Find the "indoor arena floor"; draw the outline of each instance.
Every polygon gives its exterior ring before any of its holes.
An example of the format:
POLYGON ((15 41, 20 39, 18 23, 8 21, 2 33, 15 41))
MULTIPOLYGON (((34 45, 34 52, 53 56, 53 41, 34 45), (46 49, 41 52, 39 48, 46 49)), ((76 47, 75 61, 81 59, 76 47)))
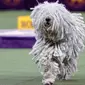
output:
MULTIPOLYGON (((29 55, 30 49, 0 49, 0 85, 42 85, 41 80, 42 80, 42 76, 41 75, 38 71, 37 67, 33 61, 32 60, 32 56, 29 55)), ((59 81, 57 80, 54 85, 85 85, 85 51, 81 53, 79 58, 78 65, 78 71, 72 78, 72 79, 65 81, 66 80, 62 81, 59 81)))
MULTIPOLYGON (((32 60, 32 56, 28 54, 30 53, 28 52, 32 49, 0 49, 0 85, 42 85, 41 81, 42 79, 42 77, 38 70, 36 65, 35 64, 32 60)), ((17 28, 17 17, 20 16, 24 15, 28 15, 31 13, 27 11, 0 11, 0 29, 13 29, 17 28)), ((75 74, 72 78, 72 79, 65 81, 57 81, 56 80, 55 85, 85 85, 85 50, 82 54, 81 52, 78 63, 78 72, 76 73, 75 74)), ((83 11, 82 13, 85 18, 85 14, 83 11)))

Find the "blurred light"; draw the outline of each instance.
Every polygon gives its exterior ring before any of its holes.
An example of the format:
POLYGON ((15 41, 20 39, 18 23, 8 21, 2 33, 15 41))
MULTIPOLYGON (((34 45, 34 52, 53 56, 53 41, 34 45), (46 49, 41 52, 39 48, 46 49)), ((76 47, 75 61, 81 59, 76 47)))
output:
POLYGON ((66 4, 71 7, 76 8, 80 8, 84 6, 85 6, 85 0, 65 0, 66 4))
POLYGON ((2 2, 6 5, 11 6, 15 6, 19 4, 20 4, 21 0, 2 0, 2 2))
POLYGON ((79 4, 80 2, 80 4, 85 2, 85 0, 70 0, 70 2, 75 3, 77 2, 79 4))

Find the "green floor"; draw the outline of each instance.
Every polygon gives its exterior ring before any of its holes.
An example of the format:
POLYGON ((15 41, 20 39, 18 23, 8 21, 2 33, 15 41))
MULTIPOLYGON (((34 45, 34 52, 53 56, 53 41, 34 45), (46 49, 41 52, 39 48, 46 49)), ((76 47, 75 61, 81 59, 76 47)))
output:
POLYGON ((19 11, 0 11, 0 29, 16 29, 17 27, 17 18, 18 16, 29 15, 31 13, 28 11, 21 10, 19 11))
MULTIPOLYGON (((32 56, 31 56, 28 54, 30 50, 26 49, 0 49, 0 85, 42 85, 41 82, 42 77, 41 76, 39 72, 38 71, 37 67, 32 60, 32 56)), ((78 72, 73 76, 71 80, 65 81, 57 81, 56 80, 55 85, 85 85, 85 52, 84 54, 85 50, 83 53, 81 53, 78 63, 78 72)))

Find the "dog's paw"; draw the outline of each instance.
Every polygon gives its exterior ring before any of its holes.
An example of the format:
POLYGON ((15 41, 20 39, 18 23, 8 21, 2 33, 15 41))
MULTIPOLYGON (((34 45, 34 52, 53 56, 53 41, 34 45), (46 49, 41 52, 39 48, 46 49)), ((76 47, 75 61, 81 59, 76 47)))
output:
POLYGON ((49 83, 44 84, 46 85, 53 85, 53 83, 49 82, 49 83))

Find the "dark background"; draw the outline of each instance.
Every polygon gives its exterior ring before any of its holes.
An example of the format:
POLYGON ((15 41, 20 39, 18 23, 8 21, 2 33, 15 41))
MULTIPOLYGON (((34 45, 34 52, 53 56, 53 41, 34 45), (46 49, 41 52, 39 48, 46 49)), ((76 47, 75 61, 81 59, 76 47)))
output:
MULTIPOLYGON (((24 9, 28 10, 32 7, 36 6, 37 4, 36 0, 0 0, 0 9, 3 9, 1 10, 6 9, 24 9)), ((60 3, 64 3, 67 8, 68 9, 72 11, 85 11, 85 0, 59 0, 60 3)), ((57 0, 47 0, 50 2, 54 2, 57 0)), ((37 0, 42 3, 46 0, 37 0)))

